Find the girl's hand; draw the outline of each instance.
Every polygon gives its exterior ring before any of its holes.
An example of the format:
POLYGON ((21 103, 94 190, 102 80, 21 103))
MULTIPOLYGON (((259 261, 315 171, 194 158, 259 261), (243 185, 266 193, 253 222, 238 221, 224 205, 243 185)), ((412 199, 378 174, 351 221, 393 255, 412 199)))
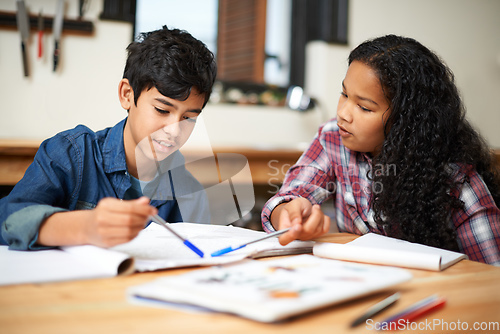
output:
POLYGON ((287 203, 284 203, 275 208, 271 216, 271 223, 279 230, 290 227, 290 231, 279 237, 280 244, 285 245, 296 239, 307 240, 320 236, 328 232, 330 227, 330 217, 326 216, 321 210, 319 205, 312 205, 306 198, 297 198, 287 203))

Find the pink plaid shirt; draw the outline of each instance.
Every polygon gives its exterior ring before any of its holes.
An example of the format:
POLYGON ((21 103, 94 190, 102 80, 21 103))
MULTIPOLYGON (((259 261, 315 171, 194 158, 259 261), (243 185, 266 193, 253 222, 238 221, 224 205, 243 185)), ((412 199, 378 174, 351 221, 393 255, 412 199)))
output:
MULTIPOLYGON (((308 149, 288 171, 281 189, 265 205, 262 212, 262 226, 267 232, 274 231, 269 219, 272 211, 276 206, 297 197, 307 198, 314 204, 320 204, 332 196, 335 196, 336 222, 340 231, 353 233, 361 235, 370 232, 385 234, 383 230, 377 226, 374 220, 374 213, 370 206, 371 194, 379 189, 367 176, 367 171, 396 174, 395 166, 372 166, 370 158, 365 154, 349 150, 343 146, 338 130, 337 121, 333 119, 320 128, 318 133, 308 149)), ((463 185, 459 197, 465 204, 464 209, 454 214, 451 221, 457 230, 459 249, 472 260, 496 265, 500 265, 500 212, 483 180, 475 170, 469 170, 467 174, 467 181, 463 185)))

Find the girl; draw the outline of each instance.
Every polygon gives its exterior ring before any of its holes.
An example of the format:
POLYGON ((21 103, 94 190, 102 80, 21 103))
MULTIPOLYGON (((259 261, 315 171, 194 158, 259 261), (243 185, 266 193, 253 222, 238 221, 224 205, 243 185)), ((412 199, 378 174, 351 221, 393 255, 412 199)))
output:
POLYGON ((263 228, 268 231, 292 226, 292 230, 280 237, 280 243, 286 244, 295 239, 310 239, 328 232, 331 220, 318 206, 332 195, 335 199, 336 221, 339 230, 359 234, 373 232, 432 246, 463 252, 472 260, 500 265, 500 179, 495 170, 492 154, 483 140, 465 118, 465 111, 451 72, 435 54, 415 40, 399 36, 389 35, 364 42, 352 51, 348 60, 349 67, 343 82, 337 110, 337 117, 323 125, 308 149, 288 172, 281 190, 267 202, 262 213, 263 228))

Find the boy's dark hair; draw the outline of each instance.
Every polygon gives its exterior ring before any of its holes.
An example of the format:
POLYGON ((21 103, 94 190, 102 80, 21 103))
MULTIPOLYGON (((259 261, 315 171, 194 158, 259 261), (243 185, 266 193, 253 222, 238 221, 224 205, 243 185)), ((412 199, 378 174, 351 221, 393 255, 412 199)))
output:
POLYGON ((135 105, 141 93, 154 87, 164 96, 178 100, 185 100, 189 97, 192 87, 196 87, 200 94, 204 94, 205 98, 204 107, 210 98, 217 70, 214 54, 201 42, 185 31, 177 29, 168 29, 166 25, 163 28, 155 31, 140 34, 137 40, 133 42, 127 47, 128 55, 123 77, 128 79, 134 93, 134 99, 135 105))
POLYGON ((465 118, 465 110, 451 71, 437 55, 414 39, 392 35, 387 35, 363 43, 351 52, 348 62, 359 61, 371 67, 377 74, 391 110, 385 125, 385 138, 380 154, 373 158, 373 165, 396 166, 397 175, 372 175, 373 181, 382 186, 382 191, 374 195, 372 203, 376 221, 389 235, 442 248, 457 249, 455 226, 450 226, 450 220, 454 211, 464 206, 458 197, 461 185, 466 179, 456 180, 456 171, 449 167, 457 163, 465 175, 472 167, 482 176, 496 203, 500 206, 500 182, 490 149, 465 118))

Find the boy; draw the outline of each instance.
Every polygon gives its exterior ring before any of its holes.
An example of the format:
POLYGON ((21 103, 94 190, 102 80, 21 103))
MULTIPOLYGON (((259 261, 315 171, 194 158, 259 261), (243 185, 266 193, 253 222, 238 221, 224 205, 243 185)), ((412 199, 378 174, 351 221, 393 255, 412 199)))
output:
POLYGON ((149 220, 150 215, 158 214, 168 221, 204 222, 204 217, 202 188, 183 167, 184 160, 178 150, 187 140, 199 115, 209 99, 216 76, 216 66, 213 54, 199 41, 186 32, 164 26, 162 29, 141 35, 141 40, 128 45, 128 56, 123 77, 119 84, 119 99, 122 107, 128 111, 128 117, 113 127, 95 133, 82 125, 56 135, 42 143, 31 166, 9 195, 0 201, 1 233, 0 243, 9 244, 11 249, 31 250, 57 246, 87 244, 108 247, 129 241, 141 231, 149 220), (182 184, 182 189, 174 188, 174 184, 182 184))

